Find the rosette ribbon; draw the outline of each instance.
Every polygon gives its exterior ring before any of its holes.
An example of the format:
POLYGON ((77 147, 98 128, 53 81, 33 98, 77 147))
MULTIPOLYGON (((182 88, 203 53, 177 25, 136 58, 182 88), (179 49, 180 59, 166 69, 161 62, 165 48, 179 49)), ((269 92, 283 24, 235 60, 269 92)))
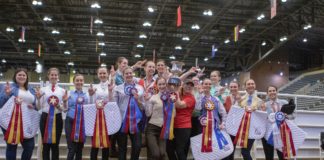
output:
POLYGON ((23 142, 24 135, 23 132, 22 113, 21 105, 22 101, 22 99, 18 97, 15 97, 14 102, 15 100, 14 107, 9 124, 4 138, 7 143, 10 144, 17 144, 21 142, 23 142))
POLYGON ((134 97, 134 93, 137 93, 137 88, 136 90, 135 85, 125 85, 124 91, 127 96, 128 94, 129 98, 126 112, 123 119, 121 130, 124 133, 129 133, 134 134, 140 131, 137 125, 141 120, 142 118, 142 113, 135 98, 134 97))
POLYGON ((78 97, 76 101, 75 111, 73 123, 72 128, 71 136, 71 140, 74 142, 81 142, 81 143, 85 142, 85 133, 84 116, 83 108, 84 98, 82 97, 78 97))
POLYGON ((49 109, 47 118, 45 128, 44 138, 43 141, 44 143, 55 144, 56 142, 56 113, 55 109, 57 105, 58 107, 59 102, 59 98, 57 96, 53 95, 49 97, 47 101, 49 105, 49 109))
POLYGON ((105 106, 105 104, 103 100, 97 100, 96 103, 97 108, 96 113, 96 117, 95 122, 94 131, 92 139, 92 147, 95 148, 109 148, 110 144, 108 133, 108 129, 106 124, 106 120, 103 106, 105 106))
POLYGON ((167 139, 172 140, 174 137, 173 128, 174 130, 174 121, 175 111, 174 104, 178 98, 176 93, 172 92, 174 93, 167 94, 169 93, 162 93, 161 95, 161 99, 163 103, 163 124, 162 129, 160 134, 160 138, 163 139, 167 139))

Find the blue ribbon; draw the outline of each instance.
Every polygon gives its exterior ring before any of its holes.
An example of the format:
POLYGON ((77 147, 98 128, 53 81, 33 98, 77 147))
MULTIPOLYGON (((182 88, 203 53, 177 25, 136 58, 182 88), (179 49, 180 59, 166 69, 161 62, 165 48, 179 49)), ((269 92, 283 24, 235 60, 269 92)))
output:
POLYGON ((129 101, 128 107, 130 107, 129 111, 127 108, 126 114, 124 116, 124 120, 122 126, 122 131, 125 131, 126 126, 127 122, 126 121, 126 117, 128 114, 128 112, 130 112, 129 127, 130 133, 134 134, 133 133, 133 131, 135 131, 134 133, 139 131, 137 124, 138 123, 141 121, 142 117, 142 113, 134 97, 131 94, 129 101), (135 119, 136 123, 134 127, 132 123, 132 121, 133 123, 135 119), (134 116, 133 111, 135 111, 135 115, 134 116))
POLYGON ((167 117, 166 121, 165 134, 163 136, 164 139, 169 139, 170 131, 170 127, 172 118, 172 114, 174 106, 174 103, 170 102, 169 104, 167 99, 166 101, 163 101, 163 105, 164 109, 163 107, 164 112, 166 112, 168 116, 167 117), (171 116, 171 118, 168 117, 171 116))
MULTIPOLYGON (((281 113, 277 112, 275 116, 275 122, 279 130, 280 126, 284 120, 285 119, 278 119, 277 114, 281 114, 281 115, 284 113, 280 112, 281 113)), ((268 139, 267 143, 273 146, 274 146, 274 143, 273 140, 274 142, 273 137, 273 131, 272 131, 268 139)))
MULTIPOLYGON (((228 142, 225 137, 217 126, 215 125, 214 129, 215 135, 217 139, 218 145, 221 150, 225 147, 224 146, 228 145, 228 142)), ((216 121, 215 124, 217 124, 216 121)))
POLYGON ((55 107, 54 105, 50 103, 48 117, 49 115, 48 129, 47 127, 48 131, 48 135, 47 139, 48 139, 47 143, 53 143, 52 140, 52 133, 53 123, 55 111, 55 107))

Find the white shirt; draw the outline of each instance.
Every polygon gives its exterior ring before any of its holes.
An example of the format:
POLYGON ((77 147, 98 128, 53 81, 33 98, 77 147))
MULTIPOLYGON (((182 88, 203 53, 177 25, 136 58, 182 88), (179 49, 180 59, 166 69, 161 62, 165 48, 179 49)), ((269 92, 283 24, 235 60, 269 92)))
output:
MULTIPOLYGON (((53 93, 52 88, 52 84, 49 84, 48 86, 41 88, 40 92, 42 93, 40 94, 44 94, 41 98, 39 102, 41 107, 42 112, 48 113, 49 109, 49 105, 48 101, 51 96, 56 96, 59 100, 58 104, 62 107, 60 108, 63 109, 63 103, 62 99, 65 93, 65 89, 64 89, 60 87, 56 84, 55 86, 55 90, 53 93)), ((55 113, 61 113, 61 110, 55 108, 55 113)))
POLYGON ((100 82, 100 83, 93 86, 93 89, 96 90, 94 94, 94 96, 93 94, 90 98, 90 103, 96 103, 94 102, 98 99, 101 99, 107 101, 108 101, 109 94, 108 87, 108 80, 105 82, 100 82))
POLYGON ((35 100, 35 96, 28 90, 19 89, 18 93, 18 97, 22 98, 23 102, 24 102, 28 104, 33 104, 35 100))

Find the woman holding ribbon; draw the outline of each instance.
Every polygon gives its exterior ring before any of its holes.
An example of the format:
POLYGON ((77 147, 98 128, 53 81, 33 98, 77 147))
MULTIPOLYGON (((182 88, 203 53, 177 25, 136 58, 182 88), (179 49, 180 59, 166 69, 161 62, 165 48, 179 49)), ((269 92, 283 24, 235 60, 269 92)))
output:
MULTIPOLYGON (((99 67, 97 70, 97 74, 98 78, 100 81, 100 83, 93 86, 91 84, 88 91, 89 93, 90 102, 91 104, 96 103, 100 104, 101 102, 102 106, 95 105, 97 106, 96 111, 96 116, 99 115, 104 115, 104 112, 102 108, 103 108, 108 101, 112 101, 113 99, 113 90, 114 84, 113 86, 114 81, 112 79, 109 83, 108 77, 109 77, 108 69, 105 67, 99 67)), ((102 148, 102 158, 103 160, 107 160, 109 157, 109 146, 110 148, 109 142, 110 144, 108 137, 105 141, 105 143, 99 143, 97 140, 101 138, 97 136, 93 136, 92 139, 92 145, 91 149, 90 158, 92 160, 97 160, 98 152, 99 152, 99 148, 102 148)), ((102 131, 106 128, 102 128, 102 129, 97 132, 100 132, 102 131)), ((96 119, 96 122, 101 121, 98 119, 96 119)), ((112 144, 112 149, 113 147, 113 142, 111 142, 112 144)), ((112 78, 115 75, 111 75, 112 78)), ((105 131, 102 133, 106 133, 105 131)))
POLYGON ((127 135, 129 135, 131 142, 132 147, 131 154, 131 160, 134 160, 139 158, 141 147, 141 132, 139 128, 139 123, 143 116, 141 111, 143 108, 143 91, 144 93, 143 87, 133 82, 133 68, 127 67, 123 73, 123 77, 125 81, 124 83, 115 87, 114 92, 114 98, 119 106, 122 118, 122 126, 118 134, 118 140, 117 140, 119 152, 119 160, 125 160, 127 151, 127 135))
POLYGON ((42 136, 43 149, 42 152, 43 160, 50 160, 50 150, 52 159, 59 159, 59 145, 62 132, 63 128, 63 123, 62 116, 61 112, 66 108, 66 104, 62 101, 67 99, 67 91, 64 89, 58 86, 59 74, 59 70, 56 68, 50 68, 47 75, 50 83, 46 86, 37 91, 36 95, 37 97, 37 105, 41 107, 42 112, 40 124, 40 129, 42 136))
POLYGON ((215 96, 219 98, 222 102, 223 104, 224 102, 224 97, 226 97, 229 93, 229 91, 224 87, 220 85, 221 78, 221 74, 220 71, 216 70, 215 70, 210 73, 210 79, 212 82, 211 90, 210 91, 212 96, 215 96))
MULTIPOLYGON (((268 86, 267 93, 269 100, 266 102, 265 103, 266 111, 269 116, 269 118, 274 118, 274 116, 273 115, 281 110, 281 108, 284 104, 288 104, 288 101, 287 101, 283 99, 279 99, 277 96, 277 87, 273 86, 268 86)), ((273 160, 274 158, 274 148, 273 144, 269 144, 265 138, 262 138, 262 142, 264 150, 266 160, 273 160)), ((282 152, 280 152, 277 148, 277 153, 279 160, 284 160, 282 152)), ((278 130, 277 134, 280 134, 278 130)))
POLYGON ((84 76, 80 74, 76 74, 73 78, 74 88, 76 89, 69 92, 67 99, 63 99, 63 101, 67 101, 68 105, 67 103, 68 108, 67 115, 65 121, 65 127, 66 139, 68 146, 68 151, 67 160, 74 160, 74 156, 76 160, 81 160, 82 158, 82 151, 86 139, 85 130, 84 116, 83 105, 89 103, 89 97, 87 93, 82 90, 84 82, 84 76))
MULTIPOLYGON (((21 68, 16 70, 13 79, 13 84, 6 83, 5 86, 1 87, 0 96, 0 108, 4 107, 4 104, 13 96, 15 97, 14 104, 14 109, 13 109, 8 128, 2 128, 5 126, 1 126, 7 146, 6 149, 6 159, 11 160, 16 160, 16 155, 18 143, 21 143, 23 150, 21 157, 22 160, 28 160, 32 158, 33 150, 35 145, 34 136, 28 138, 24 136, 23 132, 23 128, 28 126, 23 126, 22 117, 22 102, 28 104, 27 107, 31 110, 37 109, 35 103, 36 101, 35 92, 28 84, 28 75, 26 69, 21 68), (16 126, 22 126, 20 127, 14 127, 16 126)), ((0 117, 1 119, 5 117, 0 117)))
MULTIPOLYGON (((168 113, 168 108, 169 107, 166 79, 162 77, 158 77, 156 81, 159 93, 154 95, 146 102, 145 109, 146 116, 150 117, 147 125, 146 132, 146 138, 148 153, 148 159, 153 160, 163 160, 166 158, 165 147, 165 139, 169 139, 170 136, 164 134, 162 130, 163 126, 165 131, 170 128, 174 129, 173 128, 173 121, 175 113, 175 108, 173 107, 168 113), (170 114, 170 116, 167 115, 170 114)), ((171 132, 173 139, 173 131, 172 134, 171 132)))

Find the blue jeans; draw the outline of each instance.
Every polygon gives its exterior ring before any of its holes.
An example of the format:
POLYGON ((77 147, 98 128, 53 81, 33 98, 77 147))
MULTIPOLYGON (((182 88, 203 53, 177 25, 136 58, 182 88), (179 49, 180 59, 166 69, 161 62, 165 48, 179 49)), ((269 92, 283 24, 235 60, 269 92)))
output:
MULTIPOLYGON (((35 142, 34 138, 29 138, 31 139, 24 139, 22 143, 21 141, 21 144, 23 148, 23 152, 21 156, 21 160, 30 160, 32 156, 34 147, 35 146, 35 142)), ((9 160, 16 160, 17 148, 18 145, 14 145, 10 144, 7 143, 6 152, 6 159, 9 160)), ((4 136, 6 132, 6 130, 2 128, 1 128, 3 132, 4 136)))

